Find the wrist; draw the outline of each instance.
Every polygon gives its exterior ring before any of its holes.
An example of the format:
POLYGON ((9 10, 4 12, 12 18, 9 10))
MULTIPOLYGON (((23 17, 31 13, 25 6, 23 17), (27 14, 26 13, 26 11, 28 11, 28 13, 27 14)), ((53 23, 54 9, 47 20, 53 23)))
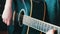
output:
POLYGON ((12 8, 12 0, 6 0, 5 7, 6 8, 12 8))

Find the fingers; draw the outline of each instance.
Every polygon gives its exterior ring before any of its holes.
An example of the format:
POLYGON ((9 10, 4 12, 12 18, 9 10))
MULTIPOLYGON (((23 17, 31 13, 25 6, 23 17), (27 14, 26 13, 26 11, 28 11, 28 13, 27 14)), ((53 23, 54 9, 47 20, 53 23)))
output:
POLYGON ((7 7, 5 7, 5 8, 2 15, 2 19, 3 19, 3 21, 5 24, 7 24, 8 27, 10 25, 10 22, 12 17, 12 9, 11 6, 7 6, 7 7), (7 7, 8 7, 8 8, 7 7))
POLYGON ((2 16, 3 22, 8 25, 7 26, 11 25, 10 24, 10 23, 12 16, 12 9, 7 8, 9 9, 7 10, 8 9, 4 9, 2 16))
POLYGON ((3 19, 3 23, 4 21, 6 25, 5 19, 3 19))
POLYGON ((11 25, 10 24, 10 20, 11 19, 7 20, 7 26, 11 25))
POLYGON ((10 24, 10 19, 4 19, 3 17, 3 21, 6 25, 7 24, 8 27, 10 24))
POLYGON ((2 16, 3 21, 6 25, 6 19, 3 14, 2 16))
POLYGON ((10 25, 10 23, 12 16, 11 12, 5 12, 7 11, 3 12, 2 17, 4 23, 7 24, 8 27, 10 25))
POLYGON ((50 30, 45 34, 55 34, 53 33, 57 30, 53 29, 51 30, 50 30))

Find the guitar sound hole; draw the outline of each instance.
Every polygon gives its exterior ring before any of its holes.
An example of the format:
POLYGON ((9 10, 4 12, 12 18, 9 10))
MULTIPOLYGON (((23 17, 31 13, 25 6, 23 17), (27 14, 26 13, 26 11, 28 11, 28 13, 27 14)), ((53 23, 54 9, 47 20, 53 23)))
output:
POLYGON ((23 10, 20 14, 18 20, 19 18, 19 26, 22 27, 23 23, 22 24, 23 20, 24 12, 23 10))

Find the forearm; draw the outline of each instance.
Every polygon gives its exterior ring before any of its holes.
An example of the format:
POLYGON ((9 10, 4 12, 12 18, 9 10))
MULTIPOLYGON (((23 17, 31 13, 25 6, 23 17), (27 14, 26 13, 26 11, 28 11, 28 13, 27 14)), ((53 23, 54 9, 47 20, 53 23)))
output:
POLYGON ((6 0, 5 7, 6 8, 10 8, 11 10, 12 6, 12 0, 6 0))

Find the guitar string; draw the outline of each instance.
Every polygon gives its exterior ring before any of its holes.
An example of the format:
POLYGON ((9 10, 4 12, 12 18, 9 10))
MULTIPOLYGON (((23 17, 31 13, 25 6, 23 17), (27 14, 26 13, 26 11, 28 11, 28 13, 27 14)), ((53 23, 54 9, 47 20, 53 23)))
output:
MULTIPOLYGON (((46 5, 44 0, 44 12, 43 21, 45 21, 46 13, 46 5)), ((42 34, 42 32, 39 33, 42 34)))
MULTIPOLYGON (((30 0, 31 6, 30 13, 30 17, 32 17, 32 9, 33 5, 32 0, 30 0)), ((30 31, 29 27, 28 25, 27 32, 26 34, 29 34, 29 29, 30 31)))

